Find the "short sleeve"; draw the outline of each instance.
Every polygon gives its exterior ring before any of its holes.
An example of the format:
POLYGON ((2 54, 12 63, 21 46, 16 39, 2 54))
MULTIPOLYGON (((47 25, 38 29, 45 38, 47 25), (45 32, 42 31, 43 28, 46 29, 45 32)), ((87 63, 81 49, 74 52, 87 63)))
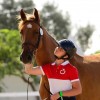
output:
POLYGON ((70 75, 69 75, 71 83, 72 82, 79 81, 78 71, 76 67, 72 67, 70 71, 70 75))
POLYGON ((50 70, 50 66, 51 65, 47 64, 40 67, 40 68, 42 72, 43 75, 47 75, 48 76, 50 70))

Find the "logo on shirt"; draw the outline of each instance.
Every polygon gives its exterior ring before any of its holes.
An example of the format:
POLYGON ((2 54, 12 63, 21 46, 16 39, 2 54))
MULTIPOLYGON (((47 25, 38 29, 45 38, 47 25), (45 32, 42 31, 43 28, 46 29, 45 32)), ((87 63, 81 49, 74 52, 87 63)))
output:
POLYGON ((65 74, 66 72, 66 70, 65 69, 61 69, 60 72, 60 74, 65 74))

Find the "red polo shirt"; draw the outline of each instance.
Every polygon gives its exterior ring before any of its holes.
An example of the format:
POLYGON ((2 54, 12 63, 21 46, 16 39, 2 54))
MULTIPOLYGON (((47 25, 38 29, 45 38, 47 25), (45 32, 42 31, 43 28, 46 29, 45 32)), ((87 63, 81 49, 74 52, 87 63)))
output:
POLYGON ((68 90, 72 89, 72 85, 71 82, 79 81, 78 75, 78 71, 77 71, 76 67, 72 66, 68 61, 65 61, 65 62, 58 66, 56 66, 55 62, 50 64, 46 64, 46 65, 40 67, 43 73, 44 76, 45 74, 48 78, 50 86, 50 90, 53 94, 58 92, 61 91, 68 90))

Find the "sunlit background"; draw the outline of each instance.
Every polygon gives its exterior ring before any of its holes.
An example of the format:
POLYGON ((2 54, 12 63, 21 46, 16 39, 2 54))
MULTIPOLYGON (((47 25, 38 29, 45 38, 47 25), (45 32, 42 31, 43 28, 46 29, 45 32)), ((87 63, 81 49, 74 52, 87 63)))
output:
MULTIPOLYGON (((96 53, 100 53, 100 45, 99 47, 100 39, 100 1, 98 0, 0 0, 0 93, 0 100, 26 100, 26 94, 27 86, 28 80, 27 82, 28 75, 24 74, 23 72, 23 68, 22 64, 19 59, 19 58, 21 51, 21 40, 20 35, 18 29, 18 21, 16 17, 19 13, 22 8, 25 12, 30 14, 34 11, 34 6, 38 10, 40 15, 41 23, 53 37, 57 40, 64 39, 62 38, 67 38, 73 41, 75 44, 77 48, 77 53, 82 56, 87 55, 91 55, 96 53)), ((34 77, 36 76, 32 76, 31 81, 30 79, 29 94, 30 100, 39 100, 39 97, 33 98, 35 96, 39 96, 38 89, 39 91, 39 82, 40 76, 34 77)))
POLYGON ((100 50, 100 46, 98 46, 98 43, 100 43, 100 12, 99 14, 100 10, 100 1, 98 0, 62 0, 64 1, 60 0, 43 0, 41 3, 40 0, 34 0, 34 1, 36 5, 37 9, 41 10, 42 9, 44 4, 47 2, 51 3, 59 7, 57 8, 62 11, 60 12, 64 12, 62 13, 64 14, 68 11, 70 15, 70 17, 72 24, 72 30, 71 30, 73 33, 74 35, 78 27, 79 28, 81 26, 86 26, 87 24, 94 25, 95 27, 95 31, 93 33, 93 35, 92 35, 90 40, 92 43, 89 47, 85 52, 86 55, 93 53, 98 50, 100 50))

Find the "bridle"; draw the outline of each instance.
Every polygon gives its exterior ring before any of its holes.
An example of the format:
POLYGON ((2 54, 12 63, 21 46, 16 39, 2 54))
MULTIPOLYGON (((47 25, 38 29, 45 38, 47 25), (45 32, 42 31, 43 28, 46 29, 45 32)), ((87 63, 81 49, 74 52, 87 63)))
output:
MULTIPOLYGON (((37 42, 36 41, 35 45, 29 42, 26 42, 22 43, 22 47, 23 49, 25 45, 26 46, 28 47, 28 52, 31 53, 29 52, 34 53, 35 56, 35 51, 38 49, 41 37, 42 35, 43 37, 43 33, 42 26, 35 22, 33 23, 37 24, 40 28, 39 29, 39 34, 37 42), (34 46, 34 50, 30 51, 29 46, 30 44, 33 48, 34 46)), ((44 86, 47 91, 50 95, 52 95, 51 90, 50 92, 44 83, 44 86)), ((27 87, 27 100, 28 100, 28 86, 27 87)), ((30 76, 29 75, 28 81, 28 85, 29 85, 29 80, 30 76)), ((44 100, 48 99, 48 97, 44 99, 44 100)))
POLYGON ((28 47, 28 51, 34 53, 34 55, 37 49, 38 49, 41 37, 42 35, 43 37, 43 31, 42 26, 37 23, 34 21, 32 21, 40 27, 39 29, 39 33, 38 38, 35 44, 29 43, 31 42, 26 42, 22 43, 22 47, 23 49, 26 45, 28 47), (30 51, 29 46, 30 45, 33 47, 35 48, 31 51, 30 51))

